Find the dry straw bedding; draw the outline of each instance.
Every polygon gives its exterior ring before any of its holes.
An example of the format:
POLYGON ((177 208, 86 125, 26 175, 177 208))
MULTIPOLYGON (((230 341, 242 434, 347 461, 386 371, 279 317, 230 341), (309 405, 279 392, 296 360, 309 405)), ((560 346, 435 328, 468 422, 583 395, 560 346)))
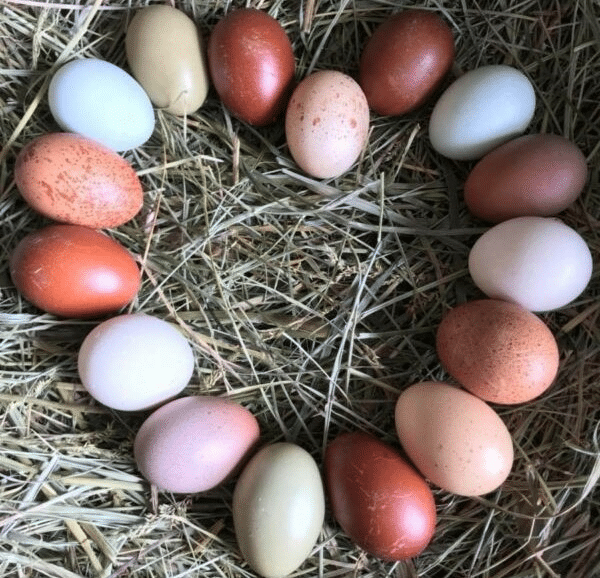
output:
MULTIPOLYGON (((460 190, 471 164, 444 160, 429 147, 426 128, 431 105, 401 118, 372 116, 368 149, 350 172, 328 183, 309 179, 291 162, 281 123, 259 130, 230 117, 212 91, 205 105, 186 120, 158 112, 156 130, 146 145, 126 154, 142 178, 146 200, 140 216, 109 233, 134 253, 143 270, 143 286, 132 308, 179 323, 194 346, 197 370, 185 393, 223 395, 241 402, 258 417, 264 441, 293 441, 308 449, 320 464, 324 446, 337 432, 362 428, 397 446, 393 424, 393 405, 400 391, 417 380, 447 380, 434 351, 435 330, 445 310, 478 295, 465 266, 470 246, 488 226, 467 214, 460 190)), ((111 412, 90 399, 78 382, 75 354, 94 322, 59 319, 40 312, 19 297, 8 276, 7 257, 20 238, 46 222, 25 205, 14 186, 12 171, 16 154, 31 138, 56 129, 45 99, 49 76, 58 63, 77 57, 98 57, 125 67, 124 32, 135 9, 147 3, 139 0, 104 2, 0 1, 0 245, 0 576, 160 577, 164 576, 253 577, 237 550, 232 528, 231 483, 199 496, 184 496, 153 492, 133 467, 132 440, 145 415, 111 412)), ((512 434, 517 454, 513 471, 501 489, 480 499, 460 498, 434 488, 439 522, 433 542, 419 558, 393 565, 364 554, 350 542, 328 514, 319 540, 298 577, 600 577, 600 442, 597 425, 600 408, 600 286, 597 269, 587 290, 570 306, 541 316, 558 338, 562 364, 556 384, 540 399, 520 406, 497 408, 512 434)), ((418 5, 440 13, 452 27, 458 51, 451 77, 482 64, 505 63, 524 71, 535 86, 539 104, 530 131, 559 133, 577 142, 587 157, 591 175, 581 199, 561 216, 585 238, 597 263, 600 256, 598 174, 600 111, 600 4, 595 0, 480 0, 466 1, 426 0, 418 5)), ((298 79, 315 69, 332 68, 356 75, 361 46, 374 28, 391 13, 412 3, 372 0, 298 2, 267 0, 251 4, 268 11, 282 23, 294 44, 298 79)), ((204 34, 237 2, 179 0, 174 4, 195 18, 204 34)))

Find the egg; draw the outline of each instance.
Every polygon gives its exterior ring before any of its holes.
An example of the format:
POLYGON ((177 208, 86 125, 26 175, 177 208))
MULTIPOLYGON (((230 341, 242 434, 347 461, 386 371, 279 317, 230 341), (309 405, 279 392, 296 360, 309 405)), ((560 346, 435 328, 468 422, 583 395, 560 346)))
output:
POLYGON ((524 135, 505 143, 489 153, 475 165, 464 184, 464 199, 471 213, 477 217, 494 223, 520 216, 549 216, 557 214, 571 205, 581 193, 587 178, 587 166, 585 157, 576 145, 560 135, 547 134, 524 135))
POLYGON ((444 490, 462 496, 478 496, 487 494, 499 488, 510 474, 514 456, 511 436, 503 421, 493 409, 482 400, 466 391, 442 382, 422 382, 410 386, 401 393, 395 406, 395 421, 397 433, 404 449, 412 461, 424 476, 444 490))
POLYGON ((586 243, 577 232, 557 218, 551 217, 523 216, 507 220, 492 227, 477 239, 469 253, 468 268, 473 281, 488 297, 514 302, 531 311, 540 312, 558 309, 570 303, 584 291, 592 275, 592 256, 586 243))
POLYGON ((488 65, 466 72, 446 89, 434 106, 429 123, 429 136, 431 144, 436 151, 449 158, 457 160, 472 160, 480 158, 501 144, 523 133, 533 118, 536 103, 534 87, 523 73, 512 67, 504 65, 488 65))
POLYGON ((48 226, 27 235, 19 243, 10 257, 10 274, 17 289, 27 300, 44 311, 58 316, 80 318, 97 317, 116 312, 134 299, 140 287, 140 271, 131 254, 120 244, 101 232, 82 226, 57 224, 48 226))
POLYGON ((265 446, 255 454, 244 468, 235 486, 232 503, 234 528, 239 547, 245 559, 254 571, 265 578, 280 578, 296 571, 310 554, 317 541, 323 524, 325 511, 325 499, 323 486, 318 466, 309 453, 298 445, 287 442, 278 442, 265 446))
POLYGON ((114 64, 98 59, 89 58, 70 61, 59 68, 52 78, 48 90, 48 99, 50 110, 57 124, 65 131, 77 133, 97 141, 115 151, 124 151, 135 148, 145 143, 151 136, 155 123, 154 112, 150 99, 144 90, 134 78, 114 64))
POLYGON ((314 73, 303 79, 293 92, 286 112, 285 127, 287 142, 291 155, 299 166, 310 175, 319 178, 331 178, 339 176, 349 170, 359 157, 367 142, 369 127, 369 110, 366 98, 357 82, 344 73, 331 70, 322 70, 314 73))
POLYGON ((360 59, 359 81, 371 109, 382 115, 400 115, 411 111, 422 105, 439 85, 451 67, 454 57, 454 41, 450 28, 436 13, 419 10, 406 10, 390 17, 381 24, 366 43, 360 59))
POLYGON ((127 60, 134 76, 145 90, 155 106, 177 115, 192 114, 205 102, 209 86, 208 70, 205 60, 204 48, 196 24, 183 12, 169 5, 153 5, 141 9, 135 14, 128 27, 125 41, 127 60))
POLYGON ((134 443, 134 459, 141 474, 160 490, 178 493, 195 493, 210 490, 234 476, 252 451, 259 437, 259 425, 252 413, 236 402, 224 398, 209 396, 190 396, 174 400, 155 410, 144 422, 138 431, 134 443))
POLYGON ((78 370, 82 384, 92 397, 110 408, 127 411, 147 410, 175 396, 182 391, 191 378, 194 368, 193 350, 187 340, 175 326, 160 318, 141 313, 118 315, 97 325, 84 339, 78 354, 78 370))
POLYGON ((56 221, 96 228, 107 228, 116 227, 132 219, 141 209, 143 202, 143 192, 141 183, 130 163, 113 151, 95 141, 73 133, 49 133, 36 138, 24 146, 17 157, 14 173, 15 182, 22 196, 31 207, 40 213, 56 221))
POLYGON ((556 377, 559 365, 559 350, 554 336, 546 324, 533 313, 513 303, 490 299, 482 299, 461 304, 447 313, 438 327, 436 338, 436 349, 442 365, 462 386, 483 400, 501 404, 511 404, 527 402, 539 396, 550 387, 556 377))
POLYGON ((436 508, 432 492, 423 478, 393 447, 368 434, 361 432, 339 434, 327 447, 325 455, 326 484, 333 514, 347 535, 358 545, 370 554, 389 561, 403 560, 418 555, 427 547, 435 532, 436 508))
POLYGON ((270 124, 277 120, 284 110, 293 86, 295 71, 295 58, 290 40, 279 22, 264 11, 250 8, 240 8, 230 12, 216 24, 210 35, 208 46, 208 60, 211 79, 216 90, 225 107, 235 116, 254 126, 262 126, 270 124))

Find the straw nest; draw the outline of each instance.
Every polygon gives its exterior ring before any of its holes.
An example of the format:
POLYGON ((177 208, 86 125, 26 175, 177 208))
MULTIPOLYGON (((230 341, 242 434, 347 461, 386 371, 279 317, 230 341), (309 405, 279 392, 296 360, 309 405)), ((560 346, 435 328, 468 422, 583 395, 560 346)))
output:
MULTIPOLYGON (((131 308, 180 324, 194 346, 197 371, 184 393, 222 395, 239 401, 259 419, 263 441, 295 441, 321 462, 326 442, 340 431, 364 429, 397 446, 392 411, 398 393, 415 381, 448 379, 435 354, 434 335, 442 315, 455 304, 480 296, 467 271, 467 252, 488 225, 468 215, 460 190, 471 164, 444 160, 429 146, 426 129, 432 103, 402 118, 371 116, 370 144, 353 170, 328 183, 309 178, 294 165, 286 146, 282 123, 258 130, 230 117, 212 91, 203 108, 185 120, 158 111, 156 131, 146 145, 126 154, 146 188, 144 209, 134 220, 109 233, 136 255, 143 272, 143 287, 131 308)), ((0 3, 0 130, 2 146, 0 171, 0 575, 6 577, 253 577, 237 548, 231 520, 232 482, 202 495, 186 496, 155 492, 137 473, 132 457, 132 440, 145 415, 112 412, 90 399, 78 381, 76 358, 81 340, 96 322, 59 319, 38 310, 19 297, 8 275, 8 256, 21 237, 46 223, 21 200, 12 177, 15 155, 31 138, 56 129, 45 98, 50 75, 56 64, 77 57, 99 57, 126 68, 124 41, 125 27, 142 0, 117 0, 109 2, 6 0, 0 3)), ((568 307, 542 315, 560 343, 561 367, 556 384, 538 400, 513 407, 495 407, 513 435, 516 457, 512 473, 501 489, 482 498, 462 498, 434 488, 439 520, 434 540, 420 557, 394 565, 365 554, 346 537, 328 512, 318 544, 297 575, 309 577, 600 577, 600 442, 597 425, 600 408, 600 280, 596 270, 586 291, 568 307)), ((597 262, 600 256, 598 174, 600 131, 600 7, 595 0, 537 1, 480 0, 471 2, 425 0, 418 6, 439 12, 452 27, 458 52, 450 78, 482 64, 505 63, 521 69, 534 84, 539 102, 529 132, 554 132, 576 141, 587 157, 591 175, 582 197, 560 217, 584 236, 597 262)), ((364 40, 390 13, 414 3, 381 0, 321 1, 261 0, 251 3, 279 19, 293 42, 299 79, 314 69, 333 68, 355 76, 364 40)), ((237 2, 180 0, 174 4, 193 17, 205 34, 237 2)))

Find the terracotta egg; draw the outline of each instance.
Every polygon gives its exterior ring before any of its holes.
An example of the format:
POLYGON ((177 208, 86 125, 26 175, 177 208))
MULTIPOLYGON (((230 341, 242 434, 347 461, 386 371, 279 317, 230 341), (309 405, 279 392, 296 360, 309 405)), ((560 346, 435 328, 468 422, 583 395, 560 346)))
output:
POLYGON ((514 456, 511 435, 499 415, 481 399, 462 389, 441 382, 423 382, 412 385, 402 392, 397 401, 395 411, 395 423, 400 442, 411 460, 425 477, 444 490, 461 496, 477 496, 486 494, 499 488, 510 474, 514 456))
POLYGON ((328 445, 325 455, 326 485, 334 516, 348 536, 359 546, 371 554, 386 560, 395 561, 416 556, 426 548, 435 532, 436 508, 432 492, 423 478, 394 448, 372 436, 361 431, 339 435, 328 445))
POLYGON ((587 178, 587 166, 585 157, 576 145, 562 136, 550 134, 535 134, 516 138, 496 148, 477 163, 469 175, 464 186, 464 199, 472 214, 487 221, 498 222, 520 216, 549 216, 557 214, 571 205, 581 193, 587 178))
POLYGON ((132 256, 124 247, 101 232, 85 227, 74 225, 51 225, 28 235, 20 241, 10 259, 10 273, 15 286, 26 299, 44 311, 63 317, 97 317, 116 312, 135 298, 140 285, 140 271, 132 256))
POLYGON ((223 103, 233 115, 254 126, 263 126, 274 122, 284 110, 290 95, 293 84, 295 71, 295 59, 290 41, 285 31, 279 23, 267 13, 257 9, 241 8, 232 11, 219 21, 211 33, 208 45, 208 58, 210 75, 214 86, 223 103))
POLYGON ((177 493, 195 493, 209 490, 224 482, 234 475, 259 439, 259 426, 255 417, 244 407, 226 398, 203 396, 191 396, 174 400, 155 410, 146 420, 139 429, 134 441, 134 457, 138 468, 144 477, 161 490, 177 493))
POLYGON ((408 10, 391 16, 378 27, 365 45, 360 62, 359 82, 372 109, 381 115, 398 115, 406 113, 422 105, 431 95, 451 68, 455 52, 453 36, 449 27, 436 13, 417 10, 408 10))
POLYGON ((545 323, 533 313, 516 304, 494 299, 482 299, 460 305, 451 310, 444 318, 438 328, 436 339, 437 352, 443 366, 461 385, 475 395, 487 401, 503 404, 522 403, 536 398, 549 388, 556 376, 559 364, 559 352, 555 338, 545 323))
POLYGON ((49 133, 32 140, 19 152, 15 167, 15 181, 22 196, 33 209, 56 221, 96 228, 110 228, 118 226, 132 219, 141 209, 143 201, 143 192, 141 183, 130 163, 110 149, 95 141, 75 133, 49 133))
POLYGON ((318 178, 332 178, 342 175, 356 162, 367 143, 369 127, 369 110, 367 100, 358 83, 342 72, 330 70, 323 70, 314 73, 303 79, 293 92, 286 112, 285 127, 286 137, 290 152, 295 161, 306 173, 318 178))

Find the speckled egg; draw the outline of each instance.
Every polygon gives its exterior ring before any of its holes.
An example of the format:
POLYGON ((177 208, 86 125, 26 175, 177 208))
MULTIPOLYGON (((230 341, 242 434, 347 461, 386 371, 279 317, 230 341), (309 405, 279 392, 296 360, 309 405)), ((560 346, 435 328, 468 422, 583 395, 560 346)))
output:
POLYGON ((93 140, 74 133, 48 133, 31 141, 19 152, 15 167, 15 181, 22 196, 33 209, 56 221, 96 228, 110 228, 118 226, 132 219, 141 209, 143 202, 143 192, 141 183, 130 163, 113 151, 93 140))
POLYGON ((484 400, 502 404, 522 403, 536 398, 549 388, 556 376, 559 364, 559 353, 556 341, 548 326, 536 315, 518 305, 501 300, 483 299, 462 304, 449 311, 440 324, 436 336, 436 344, 438 355, 443 366, 463 387, 484 400))
POLYGON ((297 164, 307 173, 318 178, 332 178, 340 175, 349 170, 359 157, 367 142, 369 126, 369 111, 366 97, 357 82, 347 75, 337 71, 323 70, 312 74, 301 81, 293 93, 287 108, 285 124, 286 137, 290 152, 297 164))

